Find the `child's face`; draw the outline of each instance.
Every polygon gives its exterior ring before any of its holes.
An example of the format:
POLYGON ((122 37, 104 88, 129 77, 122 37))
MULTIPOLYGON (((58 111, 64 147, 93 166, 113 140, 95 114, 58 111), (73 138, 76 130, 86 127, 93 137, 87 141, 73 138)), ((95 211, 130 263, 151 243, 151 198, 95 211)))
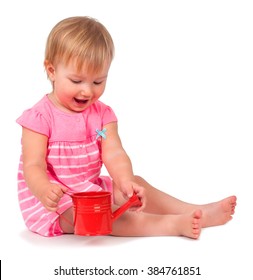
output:
POLYGON ((75 64, 70 62, 67 66, 59 62, 55 68, 51 63, 46 64, 46 69, 49 77, 53 84, 53 91, 50 96, 55 104, 57 106, 61 109, 68 112, 80 112, 84 110, 100 98, 103 93, 105 89, 110 63, 106 63, 101 71, 97 73, 89 73, 84 66, 81 72, 77 72, 75 64))

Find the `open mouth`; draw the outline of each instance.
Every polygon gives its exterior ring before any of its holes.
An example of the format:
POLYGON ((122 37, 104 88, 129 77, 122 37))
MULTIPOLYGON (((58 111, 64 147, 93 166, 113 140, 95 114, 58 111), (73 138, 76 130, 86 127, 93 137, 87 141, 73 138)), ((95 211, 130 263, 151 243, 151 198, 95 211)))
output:
POLYGON ((82 99, 74 98, 75 102, 79 104, 85 104, 89 101, 86 99, 82 99))

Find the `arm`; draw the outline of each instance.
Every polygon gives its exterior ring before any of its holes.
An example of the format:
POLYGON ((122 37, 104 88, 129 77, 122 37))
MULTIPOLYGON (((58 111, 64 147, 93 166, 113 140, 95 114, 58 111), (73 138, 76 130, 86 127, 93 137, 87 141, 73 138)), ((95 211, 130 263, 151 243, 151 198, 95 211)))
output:
POLYGON ((137 193, 141 200, 143 205, 140 209, 144 208, 145 202, 144 192, 144 188, 135 183, 131 160, 125 151, 122 145, 120 138, 118 134, 118 128, 116 122, 112 122, 105 126, 106 130, 106 139, 102 139, 102 159, 104 164, 106 168, 113 180, 115 184, 125 196, 130 197, 133 195, 133 191, 137 193))
POLYGON ((40 200, 47 210, 52 211, 57 211, 57 205, 64 192, 68 188, 50 183, 46 170, 47 166, 46 162, 47 146, 48 140, 47 136, 40 134, 25 128, 22 128, 22 147, 23 167, 24 177, 30 191, 40 200))

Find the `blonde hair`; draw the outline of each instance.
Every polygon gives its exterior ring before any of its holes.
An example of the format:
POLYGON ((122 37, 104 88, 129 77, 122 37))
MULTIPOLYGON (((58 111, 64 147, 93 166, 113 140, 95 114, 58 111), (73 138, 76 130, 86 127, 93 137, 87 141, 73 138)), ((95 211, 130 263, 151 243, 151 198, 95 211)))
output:
POLYGON ((111 63, 114 55, 114 46, 112 38, 110 34, 104 26, 95 19, 90 17, 80 16, 78 17, 73 17, 67 18, 61 21, 54 26, 49 35, 47 40, 45 52, 45 60, 55 65, 60 62, 66 65, 73 59, 75 60, 77 69, 79 72, 85 64, 89 71, 93 71, 96 72, 102 70, 105 63, 111 63))

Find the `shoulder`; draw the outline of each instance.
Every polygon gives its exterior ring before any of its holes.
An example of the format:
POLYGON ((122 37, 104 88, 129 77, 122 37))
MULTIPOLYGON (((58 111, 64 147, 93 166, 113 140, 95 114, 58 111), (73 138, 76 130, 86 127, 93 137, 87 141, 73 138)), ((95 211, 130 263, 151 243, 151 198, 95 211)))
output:
POLYGON ((51 108, 50 108, 51 106, 49 101, 47 95, 44 95, 40 100, 31 107, 30 108, 25 110, 22 115, 25 114, 30 114, 34 112, 37 112, 42 114, 46 114, 51 108))
POLYGON ((97 112, 100 116, 103 124, 105 124, 109 122, 116 121, 117 121, 117 119, 116 115, 111 107, 107 105, 101 101, 97 100, 92 106, 91 110, 93 110, 97 112))
POLYGON ((99 100, 95 102, 92 106, 92 107, 98 111, 102 112, 106 110, 108 108, 110 108, 110 106, 106 105, 106 104, 99 100))
POLYGON ((30 108, 24 111, 21 115, 16 121, 16 122, 22 126, 40 133, 45 134, 48 136, 50 128, 50 114, 51 116, 50 110, 51 112, 50 104, 48 100, 47 95, 44 95, 42 99, 33 106, 30 108))

